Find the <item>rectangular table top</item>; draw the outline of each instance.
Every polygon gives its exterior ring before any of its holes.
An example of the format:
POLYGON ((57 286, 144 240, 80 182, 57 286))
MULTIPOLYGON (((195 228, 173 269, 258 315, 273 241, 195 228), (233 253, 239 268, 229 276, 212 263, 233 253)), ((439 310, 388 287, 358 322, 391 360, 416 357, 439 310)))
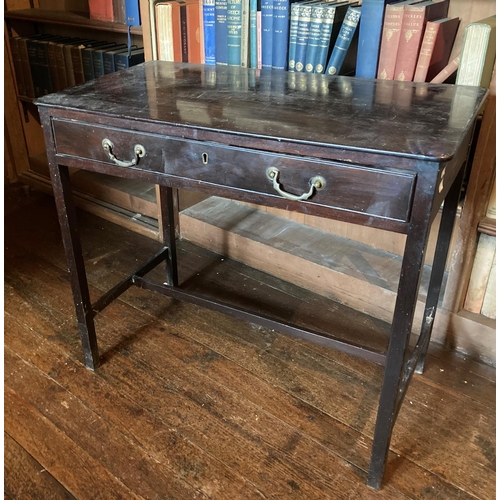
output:
POLYGON ((134 120, 158 122, 214 131, 367 152, 379 153, 432 161, 446 161, 452 159, 472 126, 488 91, 478 87, 377 80, 221 66, 210 66, 152 61, 37 99, 36 105, 78 110, 134 120))

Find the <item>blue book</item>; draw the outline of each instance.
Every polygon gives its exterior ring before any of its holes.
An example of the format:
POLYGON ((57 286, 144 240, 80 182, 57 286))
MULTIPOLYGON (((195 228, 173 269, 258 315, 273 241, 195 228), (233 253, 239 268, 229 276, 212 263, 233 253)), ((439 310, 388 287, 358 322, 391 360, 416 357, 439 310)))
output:
POLYGON ((128 68, 141 63, 145 60, 144 52, 144 48, 139 48, 131 51, 129 56, 128 51, 121 53, 115 54, 114 58, 115 60, 115 67, 116 71, 128 68))
POLYGON ((242 19, 242 0, 227 0, 227 64, 233 66, 240 66, 241 62, 241 41, 242 19))
POLYGON ((227 29, 227 0, 215 0, 215 27, 216 65, 227 65, 227 38, 228 34, 227 29))
POLYGON ((203 19, 204 41, 205 64, 210 65, 216 65, 216 57, 215 53, 216 49, 215 30, 215 0, 203 0, 203 19))
POLYGON ((249 6, 250 12, 249 22, 250 36, 250 68, 257 68, 257 0, 250 0, 249 6))
POLYGON ((129 53, 127 48, 119 48, 121 49, 111 50, 103 53, 104 74, 108 74, 112 73, 116 71, 115 60, 115 54, 129 53))
MULTIPOLYGON (((94 50, 92 56, 93 66, 95 79, 105 74, 104 67, 104 53, 110 50, 116 50, 125 49, 128 47, 124 44, 113 44, 112 47, 99 48, 94 50)), ((131 47, 136 49, 136 46, 131 47)))
POLYGON ((273 7, 273 20, 272 63, 272 70, 286 70, 288 58, 287 57, 288 41, 289 27, 290 5, 288 0, 274 0, 273 7))
POLYGON ((110 48, 115 44, 111 44, 108 42, 103 42, 90 47, 86 47, 81 50, 81 55, 83 70, 85 81, 89 81, 95 78, 93 62, 93 52, 95 48, 107 47, 110 48))
POLYGON ((349 5, 346 1, 346 3, 339 3, 335 5, 327 5, 323 10, 323 19, 320 37, 319 46, 317 52, 315 63, 315 73, 324 73, 329 54, 333 48, 333 42, 336 40, 349 5))
POLYGON ((125 0, 125 12, 126 24, 129 26, 140 26, 140 19, 139 0, 125 0))
POLYGON ((356 77, 367 78, 376 78, 381 37, 384 18, 385 7, 387 3, 394 3, 395 0, 363 0, 361 8, 361 15, 359 23, 359 32, 358 47, 356 65, 356 77))
POLYGON ((326 73, 332 75, 339 74, 351 43, 354 37, 355 32, 358 25, 361 11, 361 8, 349 7, 348 9, 338 36, 335 43, 330 59, 327 66, 326 73))
POLYGON ((262 62, 262 69, 272 69, 272 56, 273 52, 272 48, 273 38, 273 8, 274 0, 262 0, 261 5, 261 30, 262 62))
POLYGON ((305 65, 305 59, 309 34, 312 10, 312 5, 302 4, 299 9, 299 16, 297 30, 297 38, 295 52, 295 71, 300 72, 304 71, 305 65))
POLYGON ((305 58, 305 72, 309 73, 313 73, 315 68, 319 47, 321 35, 321 31, 323 22, 323 11, 325 7, 322 5, 314 5, 312 8, 310 25, 305 58))
POLYGON ((288 66, 288 71, 295 71, 295 60, 297 37, 298 25, 300 5, 299 3, 293 3, 291 6, 289 36, 288 66))

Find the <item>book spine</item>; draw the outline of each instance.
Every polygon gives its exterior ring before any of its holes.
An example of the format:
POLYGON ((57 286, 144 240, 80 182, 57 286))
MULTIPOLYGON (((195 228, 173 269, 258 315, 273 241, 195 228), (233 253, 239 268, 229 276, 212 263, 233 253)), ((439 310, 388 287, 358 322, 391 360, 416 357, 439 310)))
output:
POLYGON ((241 42, 240 65, 245 68, 249 66, 249 35, 250 9, 249 0, 242 0, 242 19, 241 38, 241 42))
POLYGON ((37 53, 39 69, 39 75, 41 86, 42 96, 53 92, 52 82, 48 56, 47 50, 48 42, 44 41, 39 41, 37 49, 37 53))
POLYGON ((300 4, 296 2, 291 5, 289 36, 288 66, 288 71, 295 71, 295 60, 297 39, 298 25, 299 18, 300 4))
POLYGON ((140 26, 140 19, 139 0, 125 0, 125 14, 126 24, 130 26, 140 26))
POLYGON ((79 46, 75 46, 70 48, 73 71, 75 85, 81 84, 85 82, 82 59, 82 50, 79 46))
POLYGON ((182 62, 188 62, 188 29, 187 12, 186 5, 181 5, 180 10, 181 39, 182 62))
POLYGON ((173 61, 178 62, 182 62, 183 60, 182 42, 181 23, 181 8, 180 4, 176 2, 171 2, 171 23, 172 27, 171 31, 172 35, 172 39, 173 61))
POLYGON ((89 13, 90 19, 112 22, 114 18, 113 11, 113 0, 88 0, 89 13))
POLYGON ((43 95, 41 90, 42 86, 40 79, 40 74, 38 62, 37 51, 37 47, 38 43, 31 40, 27 42, 28 55, 31 74, 33 83, 34 93, 33 97, 38 97, 43 95))
POLYGON ((312 9, 310 26, 305 58, 305 73, 313 73, 315 69, 319 48, 323 18, 323 14, 324 6, 314 6, 312 9))
POLYGON ((202 62, 200 36, 201 28, 200 24, 199 3, 201 0, 196 3, 189 3, 186 5, 187 23, 188 49, 188 62, 198 64, 202 62))
POLYGON ((18 45, 18 38, 10 38, 11 51, 15 74, 18 94, 20 96, 26 96, 26 92, 24 82, 20 52, 18 45))
POLYGON ((63 49, 64 59, 66 71, 67 87, 71 87, 75 85, 75 78, 73 70, 73 60, 71 51, 72 47, 71 45, 64 45, 63 49))
POLYGON ((52 91, 55 92, 61 90, 59 82, 58 71, 55 50, 55 43, 50 43, 50 42, 46 45, 46 49, 48 64, 49 66, 50 78, 52 86, 52 91))
POLYGON ((395 4, 396 5, 388 5, 385 12, 380 49, 379 61, 377 73, 377 78, 390 80, 394 79, 394 74, 401 31, 404 10, 404 6, 395 4))
POLYGON ((104 76, 105 72, 104 71, 104 53, 101 51, 96 51, 93 55, 92 62, 93 60, 93 67, 95 79, 101 76, 104 76))
POLYGON ((348 50, 359 22, 360 14, 360 8, 349 7, 344 20, 329 61, 326 71, 326 73, 332 75, 337 74, 340 72, 348 50))
POLYGON ((126 24, 125 2, 122 0, 112 0, 113 21, 116 23, 125 24, 126 24))
POLYGON ((262 46, 262 69, 272 69, 272 57, 273 51, 272 47, 273 39, 273 6, 274 0, 262 0, 261 6, 262 46))
POLYGON ((124 53, 120 54, 115 54, 114 58, 115 62, 115 70, 117 71, 125 69, 129 67, 129 58, 127 53, 124 53))
POLYGON ((63 48, 63 44, 54 44, 54 50, 57 69, 58 77, 58 90, 63 90, 68 86, 66 72, 64 56, 63 48))
POLYGON ((425 23, 425 8, 421 7, 414 7, 410 5, 406 5, 404 11, 402 23, 402 29, 398 48, 394 75, 394 79, 401 81, 412 81, 414 75, 425 23))
POLYGON ((18 45, 20 56, 23 75, 23 79, 25 88, 25 95, 30 98, 34 98, 35 96, 33 81, 30 62, 28 46, 27 45, 28 41, 24 38, 18 39, 18 45))
POLYGON ((198 7, 199 17, 198 21, 199 25, 199 32, 196 36, 196 39, 199 44, 200 52, 200 63, 205 65, 205 40, 204 17, 204 0, 198 0, 198 7))
POLYGON ((272 69, 277 70, 286 70, 288 58, 287 55, 289 28, 290 5, 288 0, 274 0, 273 7, 273 38, 272 65, 272 69))
POLYGON ((103 62, 104 74, 109 74, 115 72, 114 54, 112 52, 108 53, 104 53, 103 56, 103 62))
POLYGON ((92 58, 92 53, 93 49, 91 48, 81 49, 82 64, 84 76, 85 81, 89 81, 94 79, 94 72, 92 58))
POLYGON ((262 18, 261 5, 260 0, 257 0, 257 69, 262 69, 262 18))
POLYGON ((227 41, 228 65, 235 66, 240 66, 241 62, 241 39, 242 17, 242 0, 228 0, 227 21, 227 41))
POLYGON ((304 70, 306 53, 310 27, 312 7, 308 5, 300 5, 299 16, 297 31, 297 39, 295 53, 295 72, 301 72, 304 70))
POLYGON ((452 74, 458 70, 459 61, 461 56, 458 56, 452 60, 449 64, 430 81, 430 83, 442 83, 448 79, 452 74))
POLYGON ((215 0, 215 23, 216 63, 218 65, 227 65, 227 38, 228 34, 227 27, 227 0, 215 0))
POLYGON ((358 48, 356 64, 356 77, 365 78, 375 78, 376 76, 383 20, 386 0, 363 0, 361 11, 359 33, 358 48))
POLYGON ((205 59, 205 64, 210 65, 216 65, 215 46, 215 0, 203 0, 203 13, 204 17, 203 21, 204 37, 205 59))
POLYGON ((250 12, 249 26, 250 28, 250 68, 257 68, 257 0, 250 0, 249 4, 250 12))
POLYGON ((333 24, 335 16, 336 7, 330 7, 328 6, 323 9, 323 17, 317 57, 315 64, 315 73, 324 73, 328 55, 332 33, 333 24))
POLYGON ((416 66, 415 73, 413 79, 414 82, 425 82, 433 52, 436 42, 439 29, 439 24, 429 21, 426 26, 419 55, 416 66))

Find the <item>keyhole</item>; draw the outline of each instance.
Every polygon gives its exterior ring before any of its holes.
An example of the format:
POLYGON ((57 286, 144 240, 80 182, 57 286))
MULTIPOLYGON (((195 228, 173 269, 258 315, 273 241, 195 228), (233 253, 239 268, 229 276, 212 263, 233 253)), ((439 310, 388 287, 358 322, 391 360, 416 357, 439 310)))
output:
POLYGON ((203 152, 201 156, 202 156, 202 162, 204 165, 208 164, 209 156, 208 158, 208 153, 203 152))

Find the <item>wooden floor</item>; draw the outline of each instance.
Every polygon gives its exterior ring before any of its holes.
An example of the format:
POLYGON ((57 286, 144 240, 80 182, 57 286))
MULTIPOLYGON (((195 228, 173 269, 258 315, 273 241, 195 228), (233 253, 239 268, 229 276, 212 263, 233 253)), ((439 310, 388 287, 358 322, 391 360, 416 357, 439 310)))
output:
MULTIPOLYGON (((103 364, 96 373, 84 369, 53 199, 33 192, 28 198, 16 185, 6 190, 5 262, 5 498, 152 499, 210 498, 231 500, 261 498, 300 499, 491 499, 495 498, 495 372, 491 367, 433 348, 424 375, 414 377, 396 424, 383 489, 377 493, 364 485, 368 465, 382 373, 381 367, 202 309, 133 288, 103 312, 96 323, 103 364)), ((348 311, 319 297, 183 242, 180 253, 182 279, 189 288, 229 289, 225 298, 236 303, 245 293, 255 307, 326 330, 331 319, 344 324, 346 335, 358 338, 348 311)), ((94 299, 148 258, 159 245, 96 217, 79 212, 91 291, 94 299)), ((359 316, 373 335, 373 345, 385 344, 384 324, 359 316)))

